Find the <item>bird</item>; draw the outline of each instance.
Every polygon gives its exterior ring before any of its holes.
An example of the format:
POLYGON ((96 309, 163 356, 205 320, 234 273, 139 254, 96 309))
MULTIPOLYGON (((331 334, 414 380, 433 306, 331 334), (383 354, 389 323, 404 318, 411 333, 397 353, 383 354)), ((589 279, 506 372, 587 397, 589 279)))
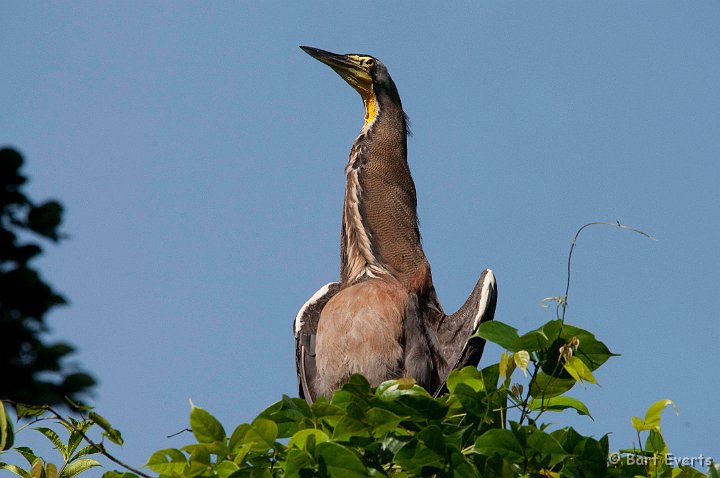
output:
POLYGON ((354 373, 362 374, 373 388, 388 380, 409 377, 435 397, 446 391, 446 380, 451 370, 469 365, 478 366, 486 341, 475 334, 480 324, 493 319, 497 301, 497 285, 492 269, 484 270, 467 300, 457 312, 448 316, 442 309, 433 284, 430 265, 422 246, 417 213, 417 197, 407 158, 408 118, 403 109, 398 90, 385 65, 374 56, 363 54, 338 54, 308 46, 300 46, 303 51, 331 68, 361 95, 364 107, 364 123, 351 148, 345 170, 346 178, 340 239, 340 279, 323 286, 304 303, 293 321, 299 396, 310 403, 321 397, 330 398, 354 373))

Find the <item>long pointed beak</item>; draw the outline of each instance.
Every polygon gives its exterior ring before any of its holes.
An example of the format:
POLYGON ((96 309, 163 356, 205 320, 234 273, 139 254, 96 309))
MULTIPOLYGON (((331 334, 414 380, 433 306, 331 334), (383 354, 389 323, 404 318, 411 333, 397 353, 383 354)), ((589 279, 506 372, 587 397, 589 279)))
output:
POLYGON ((329 66, 349 84, 364 97, 371 92, 372 78, 368 72, 360 66, 359 62, 348 55, 343 55, 330 52, 316 48, 305 46, 300 46, 301 49, 314 58, 323 63, 329 66))
POLYGON ((358 70, 357 65, 353 62, 345 55, 338 54, 312 47, 304 46, 300 46, 301 49, 314 58, 324 63, 337 71, 339 69, 343 71, 354 70, 358 70))

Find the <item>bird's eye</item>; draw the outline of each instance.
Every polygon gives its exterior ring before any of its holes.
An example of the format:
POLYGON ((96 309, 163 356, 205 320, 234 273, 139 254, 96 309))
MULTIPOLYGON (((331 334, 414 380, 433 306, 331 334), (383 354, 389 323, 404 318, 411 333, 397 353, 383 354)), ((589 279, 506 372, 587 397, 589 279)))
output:
POLYGON ((365 61, 365 64, 366 66, 371 68, 375 66, 375 60, 370 58, 365 61))

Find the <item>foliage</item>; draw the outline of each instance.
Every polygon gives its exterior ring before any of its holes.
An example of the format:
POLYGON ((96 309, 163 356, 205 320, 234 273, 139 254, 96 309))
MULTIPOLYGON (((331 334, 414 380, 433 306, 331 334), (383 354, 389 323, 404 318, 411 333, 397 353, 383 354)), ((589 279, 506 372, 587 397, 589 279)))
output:
MULTIPOLYGON (((691 467, 674 467, 660 430, 661 411, 673 402, 664 399, 650 406, 644 418, 631 419, 637 433, 648 433, 644 447, 610 453, 608 435, 598 438, 584 436, 568 426, 554 429, 540 421, 545 414, 571 410, 585 416, 591 413, 582 402, 565 394, 580 382, 596 382, 592 373, 613 355, 604 344, 587 331, 555 319, 537 329, 521 335, 511 326, 498 322, 484 324, 477 334, 506 348, 499 362, 480 370, 470 367, 451 372, 447 393, 436 400, 410 379, 390 380, 373 389, 362 376, 356 375, 328 401, 322 398, 310 405, 301 399, 286 396, 260 413, 251 423, 239 425, 230 433, 207 411, 191 403, 190 424, 194 441, 181 449, 169 448, 154 452, 144 467, 159 477, 292 477, 427 476, 450 477, 503 476, 596 477, 615 476, 696 477, 707 476, 691 467), (530 376, 528 388, 512 382, 521 369, 530 376)), ((29 471, 10 464, 0 466, 23 477, 74 477, 74 472, 98 464, 84 455, 100 452, 132 472, 106 472, 104 478, 154 476, 128 467, 107 452, 102 442, 91 441, 86 434, 89 427, 101 427, 105 439, 121 444, 120 434, 103 418, 84 407, 78 410, 81 419, 64 419, 49 408, 18 408, 18 416, 38 415, 40 419, 58 420, 71 433, 66 446, 45 427, 36 428, 57 446, 64 461, 58 468, 42 461, 26 448, 17 448, 31 466, 29 471), (90 445, 76 452, 80 437, 90 445), (44 467, 45 474, 33 474, 31 467, 44 467)), ((12 442, 12 429, 7 426, 2 437, 8 449, 12 442)), ((710 469, 710 476, 717 476, 720 467, 710 469)))
MULTIPOLYGON (((29 470, 19 466, 0 462, 0 468, 10 471, 24 478, 71 478, 101 464, 88 456, 102 454, 122 466, 129 467, 113 457, 106 450, 103 443, 97 443, 88 437, 88 430, 93 427, 103 429, 102 436, 115 444, 122 445, 121 433, 112 427, 106 419, 92 411, 92 407, 82 406, 68 399, 68 405, 78 413, 79 418, 64 417, 49 406, 25 405, 13 402, 18 420, 31 417, 32 422, 25 427, 47 421, 51 424, 60 425, 68 435, 65 442, 54 429, 46 426, 40 426, 33 428, 46 437, 58 451, 62 460, 59 466, 49 462, 38 456, 28 447, 19 447, 13 448, 28 462, 29 470)), ((14 440, 14 434, 10 420, 3 405, 0 401, 0 452, 10 449, 14 440)))
POLYGON ((0 150, 0 335, 2 342, 0 349, 0 368, 2 372, 0 383, 0 398, 28 403, 47 404, 64 403, 64 397, 76 397, 96 383, 87 373, 77 370, 68 370, 61 361, 74 350, 66 343, 45 343, 41 337, 46 330, 45 317, 54 307, 65 304, 66 300, 49 286, 29 263, 41 253, 42 249, 38 243, 23 240, 33 236, 56 242, 63 238, 59 230, 62 219, 62 205, 53 199, 37 205, 20 190, 27 180, 21 172, 23 157, 14 150, 6 148, 0 150))
POLYGON ((480 370, 470 367, 453 371, 448 381, 448 393, 436 400, 410 379, 388 381, 373 389, 363 377, 356 375, 328 401, 321 399, 310 406, 300 399, 287 397, 267 408, 252 423, 240 425, 228 437, 222 425, 206 411, 193 406, 189 417, 196 442, 181 449, 162 450, 152 455, 146 466, 158 474, 174 476, 216 476, 233 478, 259 476, 476 476, 624 476, 628 473, 644 476, 703 476, 698 471, 684 470, 679 474, 663 463, 667 450, 659 430, 660 414, 667 401, 652 405, 644 420, 633 420, 636 430, 651 430, 644 450, 624 450, 624 459, 612 464, 607 435, 599 439, 583 436, 571 428, 550 429, 539 422, 544 413, 571 410, 589 416, 588 408, 578 400, 563 394, 582 381, 595 382, 592 373, 613 355, 593 334, 582 329, 554 320, 535 330, 520 336, 514 328, 499 322, 489 322, 480 328, 478 335, 501 345, 507 349, 500 362, 480 370), (516 369, 527 369, 532 378, 526 392, 511 380, 516 369), (656 462, 639 466, 629 456, 653 457, 656 462), (519 415, 518 421, 508 420, 508 414, 519 415))

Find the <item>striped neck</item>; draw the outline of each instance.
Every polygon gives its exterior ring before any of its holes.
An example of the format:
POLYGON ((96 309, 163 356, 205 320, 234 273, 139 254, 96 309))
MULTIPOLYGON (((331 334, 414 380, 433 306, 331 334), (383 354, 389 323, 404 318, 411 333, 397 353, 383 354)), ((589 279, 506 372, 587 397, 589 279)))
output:
POLYGON ((398 98, 393 98, 384 92, 380 93, 370 101, 364 100, 366 107, 366 121, 351 150, 348 163, 345 169, 347 177, 343 215, 343 222, 341 242, 341 276, 343 284, 349 284, 375 277, 391 277, 403 282, 415 282, 427 267, 427 262, 421 246, 416 213, 416 197, 414 184, 407 163, 407 135, 406 118, 398 98))

